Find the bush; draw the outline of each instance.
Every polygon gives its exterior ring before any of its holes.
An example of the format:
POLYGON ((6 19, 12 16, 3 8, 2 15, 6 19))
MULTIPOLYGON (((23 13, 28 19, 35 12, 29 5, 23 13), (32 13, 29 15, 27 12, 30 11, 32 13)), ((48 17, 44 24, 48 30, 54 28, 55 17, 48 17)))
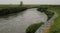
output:
POLYGON ((26 7, 10 7, 8 8, 4 8, 0 10, 0 16, 2 16, 14 13, 21 12, 27 9, 26 7))
POLYGON ((38 28, 45 23, 42 22, 40 23, 38 23, 30 25, 26 30, 26 33, 35 33, 38 28))

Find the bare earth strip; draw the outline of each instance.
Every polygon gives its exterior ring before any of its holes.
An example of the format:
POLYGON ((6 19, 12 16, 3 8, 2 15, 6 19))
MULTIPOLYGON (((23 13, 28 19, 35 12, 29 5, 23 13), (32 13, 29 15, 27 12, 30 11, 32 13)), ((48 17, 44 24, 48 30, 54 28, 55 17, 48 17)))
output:
POLYGON ((52 22, 51 25, 50 25, 45 29, 44 33, 48 33, 51 28, 53 24, 52 22))

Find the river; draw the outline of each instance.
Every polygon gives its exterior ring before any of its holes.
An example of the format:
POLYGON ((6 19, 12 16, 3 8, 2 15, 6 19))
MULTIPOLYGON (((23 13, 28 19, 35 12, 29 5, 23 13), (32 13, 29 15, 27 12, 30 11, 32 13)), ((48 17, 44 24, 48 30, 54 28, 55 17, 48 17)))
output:
POLYGON ((26 30, 29 25, 36 23, 42 22, 46 22, 47 20, 47 15, 36 10, 38 8, 33 8, 31 9, 27 9, 26 11, 19 13, 15 16, 10 16, 7 18, 0 18, 0 33, 25 33, 26 30))

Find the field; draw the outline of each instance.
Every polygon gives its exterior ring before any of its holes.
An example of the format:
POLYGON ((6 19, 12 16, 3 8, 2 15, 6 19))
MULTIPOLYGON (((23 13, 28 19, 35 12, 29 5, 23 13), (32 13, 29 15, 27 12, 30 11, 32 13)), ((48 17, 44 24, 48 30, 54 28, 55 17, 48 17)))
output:
MULTIPOLYGON (((17 7, 21 5, 0 5, 0 8, 4 8, 13 7, 17 7)), ((23 5, 23 7, 32 8, 40 6, 41 5, 23 5)))

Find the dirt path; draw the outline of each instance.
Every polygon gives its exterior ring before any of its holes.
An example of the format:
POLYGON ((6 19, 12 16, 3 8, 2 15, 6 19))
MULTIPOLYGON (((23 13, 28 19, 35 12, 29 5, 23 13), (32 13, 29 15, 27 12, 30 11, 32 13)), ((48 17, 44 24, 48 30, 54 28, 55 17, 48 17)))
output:
POLYGON ((50 30, 53 24, 53 23, 47 27, 44 32, 44 33, 48 33, 50 30))

